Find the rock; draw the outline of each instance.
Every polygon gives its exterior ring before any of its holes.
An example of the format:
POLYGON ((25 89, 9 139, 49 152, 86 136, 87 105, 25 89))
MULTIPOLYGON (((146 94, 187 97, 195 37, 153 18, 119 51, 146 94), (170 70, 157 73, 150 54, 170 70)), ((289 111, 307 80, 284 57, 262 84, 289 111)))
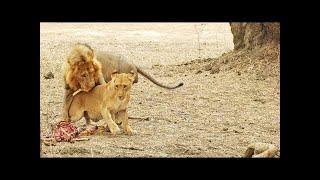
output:
POLYGON ((204 66, 204 70, 207 71, 211 70, 212 68, 211 64, 206 65, 204 66))
POLYGON ((194 74, 198 74, 203 73, 201 72, 203 71, 199 70, 194 74))
POLYGON ((227 131, 229 129, 225 127, 224 126, 223 131, 227 131))
POLYGON ((211 69, 210 74, 213 74, 221 72, 219 71, 221 70, 217 67, 215 67, 211 69))
POLYGON ((239 75, 240 77, 241 73, 240 70, 239 72, 238 70, 237 75, 239 75))
POLYGON ((53 79, 54 77, 53 73, 51 72, 49 72, 43 76, 45 77, 43 78, 48 79, 53 79))
POLYGON ((277 147, 271 144, 263 143, 253 143, 249 145, 245 153, 244 157, 255 157, 253 158, 260 157, 268 157, 270 158, 276 156, 276 155, 278 152, 279 151, 277 147))

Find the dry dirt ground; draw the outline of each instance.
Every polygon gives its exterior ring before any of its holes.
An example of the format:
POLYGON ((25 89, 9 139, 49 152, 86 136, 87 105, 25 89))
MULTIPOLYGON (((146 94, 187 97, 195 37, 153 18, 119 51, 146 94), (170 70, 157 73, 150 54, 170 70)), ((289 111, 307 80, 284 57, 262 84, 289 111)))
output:
MULTIPOLYGON (((175 90, 168 90, 158 87, 140 75, 139 82, 132 87, 132 98, 128 108, 129 116, 136 117, 149 117, 149 120, 133 119, 129 121, 133 129, 137 131, 136 135, 130 136, 122 134, 115 136, 108 134, 104 136, 92 136, 90 141, 70 143, 65 142, 59 143, 55 146, 42 146, 42 157, 242 157, 249 143, 260 142, 271 143, 280 148, 280 100, 279 77, 270 77, 258 78, 256 74, 250 72, 250 70, 240 74, 236 71, 227 69, 215 74, 202 70, 211 60, 206 58, 214 58, 233 49, 232 36, 228 23, 208 23, 204 25, 180 23, 170 24, 149 23, 131 24, 80 24, 40 23, 40 124, 41 136, 50 133, 50 123, 58 122, 61 117, 63 94, 63 88, 61 66, 73 44, 77 42, 84 42, 90 44, 93 48, 106 50, 114 53, 123 55, 136 64, 142 67, 158 80, 166 84, 175 84, 179 82, 184 82, 184 86, 175 90), (44 75, 51 71, 54 75, 54 79, 45 79, 44 75), (201 60, 193 60, 199 58, 199 54, 201 60), (199 43, 201 48, 199 53, 199 43)), ((82 125, 86 122, 82 120, 75 125, 82 125)))

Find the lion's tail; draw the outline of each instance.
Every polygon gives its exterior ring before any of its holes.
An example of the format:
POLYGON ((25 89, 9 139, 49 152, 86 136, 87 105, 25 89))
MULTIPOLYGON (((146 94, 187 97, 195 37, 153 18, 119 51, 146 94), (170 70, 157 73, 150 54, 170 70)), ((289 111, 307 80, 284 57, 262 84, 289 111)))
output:
POLYGON ((182 82, 175 86, 170 86, 164 85, 160 83, 152 77, 147 73, 142 70, 138 67, 136 67, 138 72, 139 73, 148 79, 155 84, 161 87, 168 89, 173 89, 183 86, 183 83, 182 82))

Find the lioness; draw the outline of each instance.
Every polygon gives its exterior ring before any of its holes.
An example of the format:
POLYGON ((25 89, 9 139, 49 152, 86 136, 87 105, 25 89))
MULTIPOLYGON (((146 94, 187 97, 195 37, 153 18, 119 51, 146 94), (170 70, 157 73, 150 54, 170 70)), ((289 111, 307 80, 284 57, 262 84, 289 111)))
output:
POLYGON ((111 81, 104 85, 99 85, 95 87, 87 93, 85 92, 81 92, 74 96, 71 100, 70 107, 68 112, 71 122, 79 121, 83 117, 85 117, 87 124, 90 124, 90 120, 97 121, 103 119, 102 125, 106 127, 107 126, 112 134, 117 134, 120 130, 118 126, 115 122, 121 122, 124 130, 128 135, 132 135, 133 131, 128 124, 127 104, 128 104, 130 97, 130 90, 132 86, 134 79, 134 73, 121 73, 113 72, 111 75, 111 81))

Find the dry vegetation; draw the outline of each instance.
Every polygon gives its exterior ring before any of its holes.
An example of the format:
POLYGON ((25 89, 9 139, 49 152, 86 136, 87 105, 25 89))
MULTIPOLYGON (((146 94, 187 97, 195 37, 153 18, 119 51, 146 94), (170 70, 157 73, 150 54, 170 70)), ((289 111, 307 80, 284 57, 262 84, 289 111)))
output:
MULTIPOLYGON (((230 26, 226 23, 206 24, 199 37, 194 24, 93 24, 46 24, 41 24, 40 58, 40 124, 42 134, 49 133, 51 123, 57 122, 61 116, 63 93, 63 87, 61 81, 61 65, 74 42, 88 42, 92 47, 106 50, 126 56, 130 60, 144 68, 158 80, 167 84, 174 84, 182 81, 185 85, 178 89, 169 91, 158 87, 141 76, 139 82, 134 85, 132 92, 132 100, 129 104, 129 115, 135 117, 149 117, 149 120, 135 119, 130 120, 131 125, 138 133, 133 136, 122 135, 112 136, 108 133, 103 136, 93 136, 90 141, 70 143, 59 143, 55 146, 42 146, 43 157, 242 157, 248 145, 257 142, 271 143, 280 148, 280 119, 279 46, 269 45, 255 49, 230 52, 233 48, 230 26), (44 77, 49 72, 53 72, 54 78, 50 79, 44 77), (200 55, 199 59, 198 36, 201 44, 200 55)), ((81 121, 75 125, 82 125, 85 121, 81 121)))

